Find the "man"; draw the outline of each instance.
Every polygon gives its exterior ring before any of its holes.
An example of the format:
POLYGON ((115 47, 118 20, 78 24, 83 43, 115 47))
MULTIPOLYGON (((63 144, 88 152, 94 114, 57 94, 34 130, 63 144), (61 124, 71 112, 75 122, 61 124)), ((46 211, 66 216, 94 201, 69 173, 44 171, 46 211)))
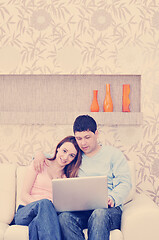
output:
POLYGON ((115 148, 111 146, 100 146, 97 141, 98 135, 97 125, 94 119, 87 115, 82 115, 77 117, 74 123, 73 128, 74 134, 77 142, 80 148, 83 152, 82 159, 82 163, 79 170, 79 177, 84 176, 92 176, 107 175, 108 183, 108 208, 91 210, 90 211, 70 212, 64 212, 59 215, 59 220, 64 240, 84 240, 83 229, 88 228, 88 240, 109 240, 110 231, 116 229, 120 229, 122 210, 122 205, 128 194, 131 188, 131 182, 128 164, 122 152, 115 148))

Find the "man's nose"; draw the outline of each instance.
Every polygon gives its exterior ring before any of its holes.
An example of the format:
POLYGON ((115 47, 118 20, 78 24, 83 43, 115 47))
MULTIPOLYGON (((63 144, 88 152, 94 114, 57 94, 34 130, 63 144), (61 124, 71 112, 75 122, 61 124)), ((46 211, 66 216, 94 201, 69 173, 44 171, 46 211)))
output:
POLYGON ((81 143, 83 147, 86 143, 86 140, 84 139, 82 139, 81 143))

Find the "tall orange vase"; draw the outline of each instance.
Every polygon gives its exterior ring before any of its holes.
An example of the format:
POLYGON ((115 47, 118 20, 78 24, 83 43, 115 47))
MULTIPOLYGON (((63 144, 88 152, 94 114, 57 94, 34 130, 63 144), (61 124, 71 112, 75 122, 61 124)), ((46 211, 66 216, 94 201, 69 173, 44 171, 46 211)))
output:
POLYGON ((93 100, 90 108, 91 112, 99 112, 99 106, 97 97, 98 93, 98 90, 93 90, 93 100))
POLYGON ((130 112, 130 107, 129 109, 130 101, 129 97, 130 91, 130 84, 124 84, 123 87, 123 91, 122 106, 122 111, 125 112, 130 112))
POLYGON ((105 98, 103 104, 103 111, 106 112, 113 112, 113 104, 110 91, 110 84, 106 84, 106 93, 105 98))

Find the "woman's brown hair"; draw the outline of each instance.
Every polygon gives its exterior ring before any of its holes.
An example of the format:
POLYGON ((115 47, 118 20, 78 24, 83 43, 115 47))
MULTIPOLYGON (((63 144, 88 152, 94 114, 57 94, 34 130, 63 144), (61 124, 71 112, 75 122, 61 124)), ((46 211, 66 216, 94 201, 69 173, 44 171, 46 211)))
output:
POLYGON ((78 171, 81 164, 82 156, 81 150, 80 149, 78 145, 74 136, 68 136, 63 139, 57 144, 53 158, 48 158, 48 160, 52 161, 56 159, 57 152, 58 148, 59 148, 66 142, 71 142, 74 146, 77 151, 77 153, 74 159, 70 164, 66 165, 64 169, 64 174, 65 172, 66 177, 70 178, 73 177, 77 177, 78 175, 78 171))

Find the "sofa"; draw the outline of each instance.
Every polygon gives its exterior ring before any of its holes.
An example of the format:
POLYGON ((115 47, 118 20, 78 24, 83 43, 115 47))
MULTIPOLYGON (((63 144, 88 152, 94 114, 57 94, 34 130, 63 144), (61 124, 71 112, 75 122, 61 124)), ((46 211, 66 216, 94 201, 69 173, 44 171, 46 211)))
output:
MULTIPOLYGON (((135 190, 136 185, 135 182, 135 170, 134 161, 128 161, 130 168, 132 179, 132 183, 133 187, 129 195, 124 204, 121 225, 121 230, 115 230, 111 231, 110 236, 110 240, 148 240, 152 239, 157 240, 159 239, 159 207, 148 197, 144 194, 137 194, 135 190)), ((0 166, 0 240, 29 240, 28 228, 27 226, 13 225, 9 225, 13 218, 19 204, 24 204, 20 199, 20 194, 23 181, 23 177, 25 173, 26 166, 17 166, 13 164, 1 163, 0 166)), ((84 230, 86 240, 87 238, 87 230, 84 230)))

